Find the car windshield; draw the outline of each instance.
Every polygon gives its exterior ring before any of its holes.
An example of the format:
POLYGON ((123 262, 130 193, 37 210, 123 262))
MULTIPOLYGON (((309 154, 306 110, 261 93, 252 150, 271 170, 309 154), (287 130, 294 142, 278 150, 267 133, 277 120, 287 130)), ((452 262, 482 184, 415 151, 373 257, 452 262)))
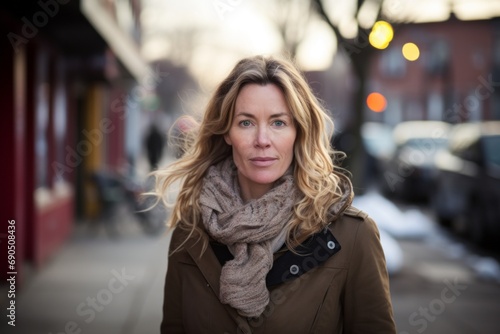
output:
POLYGON ((500 136, 488 136, 484 137, 484 143, 485 157, 487 164, 493 164, 500 167, 500 136))
POLYGON ((441 149, 446 147, 447 141, 445 138, 413 138, 406 142, 405 146, 413 149, 417 149, 423 151, 427 153, 434 154, 441 149))

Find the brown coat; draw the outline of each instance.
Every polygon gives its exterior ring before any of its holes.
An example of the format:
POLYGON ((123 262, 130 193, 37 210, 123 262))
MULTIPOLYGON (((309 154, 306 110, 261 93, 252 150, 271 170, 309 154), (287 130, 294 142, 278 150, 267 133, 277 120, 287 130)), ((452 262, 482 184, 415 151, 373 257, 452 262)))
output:
MULTIPOLYGON (((289 334, 324 333, 357 333, 361 334, 378 333, 396 333, 389 291, 389 283, 383 251, 380 244, 378 229, 373 221, 364 213, 350 206, 341 218, 331 224, 329 230, 342 247, 323 262, 294 279, 269 287, 271 301, 263 314, 259 318, 249 319, 242 317, 230 306, 221 304, 219 300, 219 278, 221 270, 221 265, 210 245, 200 258, 201 242, 193 243, 170 256, 166 278, 163 320, 161 327, 161 334, 192 333, 208 334, 265 333, 274 334, 285 333, 289 334)), ((171 249, 186 236, 177 228, 172 234, 171 249)))

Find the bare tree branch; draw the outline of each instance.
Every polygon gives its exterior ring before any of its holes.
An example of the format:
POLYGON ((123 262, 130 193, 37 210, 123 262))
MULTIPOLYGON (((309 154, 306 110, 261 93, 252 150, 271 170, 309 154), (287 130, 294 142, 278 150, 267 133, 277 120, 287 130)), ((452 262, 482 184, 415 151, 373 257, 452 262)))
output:
POLYGON ((331 20, 324 8, 324 6, 321 0, 313 0, 312 3, 316 10, 323 20, 327 23, 334 33, 336 37, 339 44, 343 43, 347 43, 347 40, 343 37, 338 28, 331 20))
POLYGON ((308 25, 312 17, 313 10, 312 5, 309 1, 297 0, 276 0, 271 2, 266 2, 266 6, 272 6, 269 11, 271 21, 275 23, 276 27, 282 38, 284 45, 284 51, 290 55, 293 58, 296 54, 298 47, 304 38, 305 37, 308 25))

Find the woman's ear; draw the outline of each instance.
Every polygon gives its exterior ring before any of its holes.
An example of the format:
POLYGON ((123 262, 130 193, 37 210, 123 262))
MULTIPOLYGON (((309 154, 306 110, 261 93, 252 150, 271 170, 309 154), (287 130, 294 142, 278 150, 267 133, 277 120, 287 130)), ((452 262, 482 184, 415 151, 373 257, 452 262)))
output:
POLYGON ((231 140, 228 134, 225 134, 224 137, 225 142, 229 145, 231 146, 232 145, 231 140))

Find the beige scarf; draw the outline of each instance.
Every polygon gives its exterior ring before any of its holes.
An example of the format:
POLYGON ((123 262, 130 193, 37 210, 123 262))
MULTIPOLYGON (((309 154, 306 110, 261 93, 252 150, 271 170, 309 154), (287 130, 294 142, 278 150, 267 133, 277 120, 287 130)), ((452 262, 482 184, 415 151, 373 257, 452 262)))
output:
POLYGON ((292 216, 293 206, 299 195, 293 181, 293 176, 289 172, 275 182, 275 186, 268 192, 260 198, 244 203, 241 198, 237 178, 237 172, 232 157, 216 165, 210 167, 205 177, 200 199, 204 226, 211 237, 221 243, 227 245, 234 258, 223 266, 220 279, 220 299, 222 303, 232 305, 242 316, 251 317, 257 317, 263 312, 269 301, 269 293, 266 286, 266 276, 272 266, 273 260, 273 253, 283 245, 286 237, 286 225, 292 216))

